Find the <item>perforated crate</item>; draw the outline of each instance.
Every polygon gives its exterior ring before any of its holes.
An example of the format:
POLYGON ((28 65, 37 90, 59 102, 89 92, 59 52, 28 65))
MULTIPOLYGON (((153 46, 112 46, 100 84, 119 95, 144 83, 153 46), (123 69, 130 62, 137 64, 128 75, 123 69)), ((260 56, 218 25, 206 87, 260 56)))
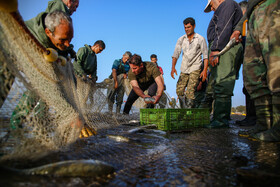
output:
POLYGON ((210 123, 210 118, 209 109, 203 109, 198 108, 194 109, 140 109, 140 121, 141 125, 157 124, 158 129, 167 131, 170 130, 182 130, 192 128, 203 127, 208 124, 210 123))

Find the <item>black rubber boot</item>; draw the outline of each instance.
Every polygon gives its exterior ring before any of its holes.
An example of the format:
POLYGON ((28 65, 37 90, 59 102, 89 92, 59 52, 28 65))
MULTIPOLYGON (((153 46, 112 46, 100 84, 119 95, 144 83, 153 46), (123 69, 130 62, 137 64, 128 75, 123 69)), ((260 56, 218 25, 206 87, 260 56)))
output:
POLYGON ((271 125, 272 119, 271 121, 272 115, 272 107, 271 102, 272 104, 272 97, 269 95, 265 95, 267 96, 263 96, 256 99, 255 100, 256 117, 257 117, 256 121, 256 125, 251 129, 247 131, 239 131, 239 135, 245 137, 247 137, 252 136, 257 133, 268 130, 270 127, 271 129, 271 125))
POLYGON ((120 114, 121 106, 122 105, 117 105, 116 108, 116 114, 120 114))
POLYGON ((211 94, 206 94, 199 107, 200 108, 209 108, 209 112, 211 113, 212 111, 213 97, 213 95, 211 94))
POLYGON ((255 138, 262 141, 269 142, 280 142, 280 95, 273 95, 272 98, 272 127, 269 129, 265 131, 260 132, 252 136, 255 138))
POLYGON ((229 120, 231 109, 231 97, 216 97, 214 101, 213 119, 212 119, 210 124, 207 126, 205 127, 210 128, 224 128, 229 127, 229 120))
POLYGON ((180 108, 183 108, 181 109, 186 108, 186 101, 185 96, 178 96, 179 98, 180 108))
POLYGON ((242 120, 234 122, 238 125, 241 126, 254 126, 256 123, 256 108, 255 110, 254 100, 252 100, 248 92, 244 86, 243 88, 243 92, 245 96, 246 104, 246 118, 242 120))
POLYGON ((191 99, 187 98, 186 103, 186 108, 194 108, 194 99, 191 99))

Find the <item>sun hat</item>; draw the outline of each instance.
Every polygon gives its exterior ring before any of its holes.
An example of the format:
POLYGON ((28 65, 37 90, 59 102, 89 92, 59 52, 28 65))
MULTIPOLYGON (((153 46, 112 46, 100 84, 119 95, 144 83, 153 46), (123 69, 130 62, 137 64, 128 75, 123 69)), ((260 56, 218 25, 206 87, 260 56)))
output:
POLYGON ((205 7, 204 12, 206 13, 211 12, 211 8, 210 4, 211 0, 208 0, 207 6, 205 7))

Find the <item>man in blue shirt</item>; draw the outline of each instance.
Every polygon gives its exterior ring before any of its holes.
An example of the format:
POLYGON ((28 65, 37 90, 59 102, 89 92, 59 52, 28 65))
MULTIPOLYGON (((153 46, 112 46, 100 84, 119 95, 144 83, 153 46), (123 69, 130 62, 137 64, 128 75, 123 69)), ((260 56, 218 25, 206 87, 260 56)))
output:
POLYGON ((112 66, 112 73, 109 78, 113 78, 114 82, 114 87, 109 90, 108 91, 108 108, 109 112, 112 112, 114 103, 116 100, 116 113, 119 114, 121 109, 122 101, 123 103, 123 98, 125 90, 123 82, 127 77, 127 74, 130 68, 129 64, 128 62, 132 55, 131 52, 127 51, 122 55, 124 56, 120 59, 115 60, 112 66))

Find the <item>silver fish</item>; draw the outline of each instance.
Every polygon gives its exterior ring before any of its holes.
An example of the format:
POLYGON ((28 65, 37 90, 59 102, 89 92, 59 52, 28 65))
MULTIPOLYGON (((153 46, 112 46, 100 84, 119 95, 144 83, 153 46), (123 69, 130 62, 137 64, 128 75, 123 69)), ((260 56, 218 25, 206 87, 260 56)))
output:
POLYGON ((114 140, 118 142, 129 142, 130 141, 129 138, 123 136, 117 135, 107 135, 108 138, 109 136, 109 138, 114 140))
POLYGON ((58 177, 89 177, 106 176, 110 174, 113 174, 115 170, 114 170, 113 166, 110 165, 104 162, 96 160, 69 160, 67 161, 63 161, 49 164, 33 168, 27 169, 21 169, 5 168, 6 170, 25 175, 48 175, 58 177))
POLYGON ((147 125, 135 128, 132 129, 128 131, 129 134, 134 133, 141 131, 143 131, 143 129, 156 129, 157 127, 157 125, 155 124, 150 124, 152 125, 147 125))
POLYGON ((147 97, 143 99, 145 100, 143 101, 148 102, 155 102, 155 98, 151 97, 147 97))
MULTIPOLYGON (((214 58, 213 61, 218 57, 224 54, 235 45, 236 45, 237 42, 236 42, 235 38, 232 38, 227 44, 217 55, 213 55, 214 58)), ((238 37, 241 38, 241 37, 242 36, 238 37)))

